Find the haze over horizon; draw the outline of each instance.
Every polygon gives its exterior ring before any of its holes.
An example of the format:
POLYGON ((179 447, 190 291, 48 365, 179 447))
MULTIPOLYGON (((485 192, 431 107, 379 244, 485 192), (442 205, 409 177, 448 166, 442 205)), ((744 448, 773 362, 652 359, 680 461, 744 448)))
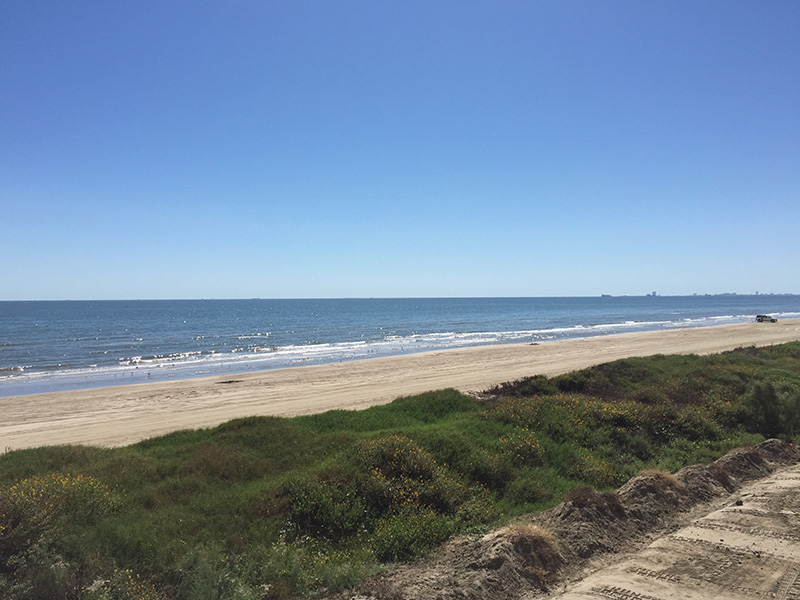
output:
POLYGON ((0 246, 0 300, 179 298, 461 297, 643 295, 800 293, 800 35, 800 3, 731 1, 654 3, 516 2, 271 2, 239 1, 72 3, 7 0, 0 9, 0 246))

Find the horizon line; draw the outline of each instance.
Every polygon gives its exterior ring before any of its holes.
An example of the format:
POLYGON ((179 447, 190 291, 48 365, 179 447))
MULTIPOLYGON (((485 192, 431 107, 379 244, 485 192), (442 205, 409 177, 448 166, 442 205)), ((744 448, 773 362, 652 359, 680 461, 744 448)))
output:
POLYGON ((800 294, 795 292, 701 292, 678 294, 659 294, 655 292, 640 294, 608 294, 604 293, 589 295, 572 295, 556 296, 548 295, 472 296, 332 296, 282 297, 183 297, 123 298, 70 298, 48 299, 0 299, 0 302, 125 302, 148 301, 233 301, 282 300, 290 301, 309 300, 412 300, 435 299, 487 299, 586 298, 599 298, 682 297, 729 296, 794 296, 800 294))

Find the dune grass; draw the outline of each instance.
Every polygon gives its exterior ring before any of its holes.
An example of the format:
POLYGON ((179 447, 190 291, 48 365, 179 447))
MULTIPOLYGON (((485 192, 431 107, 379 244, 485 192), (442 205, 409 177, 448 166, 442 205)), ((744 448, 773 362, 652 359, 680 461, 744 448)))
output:
POLYGON ((90 600, 211 600, 315 597, 350 588, 394 562, 419 558, 454 534, 487 529, 517 515, 541 510, 560 502, 570 490, 588 485, 602 491, 616 487, 643 469, 673 471, 689 463, 712 461, 733 447, 759 442, 764 435, 795 436, 800 426, 800 342, 762 349, 748 348, 713 356, 662 356, 622 360, 553 378, 537 377, 501 385, 481 400, 447 389, 359 411, 335 411, 290 419, 265 417, 240 419, 209 429, 178 432, 122 448, 63 446, 17 451, 0 456, 0 597, 12 600, 55 598, 90 600))

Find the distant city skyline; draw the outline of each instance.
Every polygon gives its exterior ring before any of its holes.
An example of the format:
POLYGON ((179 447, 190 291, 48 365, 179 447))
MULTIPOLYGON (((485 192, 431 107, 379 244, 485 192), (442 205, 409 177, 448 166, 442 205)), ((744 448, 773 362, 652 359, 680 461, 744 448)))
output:
POLYGON ((275 2, 239 1, 71 3, 6 0, 0 10, 0 258, 0 300, 31 299, 439 297, 674 295, 736 293, 800 293, 800 67, 800 2, 522 2, 275 2))

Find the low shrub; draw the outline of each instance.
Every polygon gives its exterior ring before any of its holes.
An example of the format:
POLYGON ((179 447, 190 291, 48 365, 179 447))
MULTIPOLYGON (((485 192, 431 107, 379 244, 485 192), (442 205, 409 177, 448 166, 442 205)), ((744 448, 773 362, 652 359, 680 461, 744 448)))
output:
POLYGON ((561 392, 586 394, 590 395, 601 396, 610 394, 614 388, 614 386, 608 376, 601 370, 597 368, 590 368, 579 371, 576 371, 555 377, 551 380, 561 392))
POLYGON ((475 486, 469 489, 469 495, 466 500, 459 505, 455 514, 455 521, 460 525, 467 528, 472 526, 484 524, 489 522, 496 516, 494 499, 489 491, 485 488, 479 486, 475 486))
POLYGON ((499 445, 503 453, 508 456, 516 463, 536 466, 542 464, 544 457, 544 450, 535 433, 527 428, 516 427, 512 432, 504 436, 499 439, 499 445))
POLYGON ((431 511, 417 512, 407 511, 403 513, 392 516, 379 522, 375 529, 372 541, 372 548, 377 559, 384 562, 407 561, 422 556, 448 538, 455 530, 453 522, 431 511))
POLYGON ((545 503, 551 501, 555 496, 555 492, 551 485, 532 477, 520 477, 515 479, 508 487, 505 493, 504 498, 513 503, 519 505, 535 505, 545 503))
POLYGON ((794 392, 785 394, 782 400, 783 424, 783 429, 786 436, 794 438, 800 434, 800 392, 796 391, 794 392))
POLYGON ((63 528, 86 523, 113 510, 119 498, 106 486, 98 480, 87 475, 51 474, 28 478, 14 484, 0 492, 0 572, 13 573, 28 560, 27 555, 32 552, 52 554, 50 548, 58 546, 59 538, 63 528))
POLYGON ((578 458, 573 468, 573 476, 579 480, 601 488, 607 487, 613 484, 616 478, 614 470, 609 463, 596 457, 585 451, 578 454, 578 458))
POLYGON ((616 428, 633 429, 638 429, 642 424, 644 411, 639 403, 628 401, 619 401, 611 402, 600 400, 594 400, 591 404, 591 411, 593 416, 599 423, 616 428))
POLYGON ((643 419, 644 427, 648 435, 657 443, 667 443, 679 436, 679 430, 677 424, 679 413, 677 407, 667 402, 659 402, 661 403, 651 405, 646 408, 643 419))
POLYGON ((721 438, 723 434, 723 429, 715 420, 711 412, 705 406, 687 405, 680 409, 677 415, 676 426, 681 436, 691 440, 715 440, 721 438))
POLYGON ((476 448, 469 453, 468 458, 464 463, 463 467, 467 476, 473 481, 490 489, 500 491, 513 479, 514 475, 510 456, 491 453, 481 448, 476 448))
POLYGON ((509 425, 532 429, 536 429, 542 425, 542 414, 546 402, 544 398, 539 397, 525 398, 512 396, 501 398, 492 406, 482 413, 482 417, 486 419, 493 419, 509 425))
POLYGON ((298 533, 334 540, 338 540, 354 534, 364 528, 367 515, 367 508, 353 489, 344 489, 337 485, 304 478, 296 478, 287 483, 285 490, 289 505, 289 524, 298 533))
POLYGON ((777 437, 781 435, 791 437, 800 433, 800 393, 795 388, 779 393, 770 381, 757 382, 744 399, 744 409, 742 416, 749 431, 758 432, 767 437, 777 437))
POLYGON ((627 453, 639 460, 644 461, 649 460, 655 454, 655 449, 645 434, 641 431, 631 430, 623 428, 615 428, 610 433, 610 438, 616 448, 622 453, 627 453))
POLYGON ((436 463, 432 456, 419 447, 413 440, 403 435, 393 434, 382 437, 365 440, 357 444, 355 450, 355 459, 363 468, 379 470, 383 476, 389 478, 404 477, 414 479, 431 479, 437 469, 436 463))
POLYGON ((139 574, 135 574, 130 570, 117 570, 107 579, 98 579, 85 589, 81 595, 81 600, 166 600, 166 596, 157 587, 142 580, 139 574))
POLYGON ((470 498, 473 492, 443 467, 437 464, 433 457, 408 437, 393 434, 379 438, 366 440, 356 445, 353 458, 361 474, 360 492, 366 505, 372 509, 376 515, 399 514, 409 509, 428 510, 444 515, 454 515, 462 504, 470 498))
POLYGON ((535 396, 543 396, 552 395, 558 393, 559 389, 551 379, 543 375, 536 375, 511 382, 507 382, 491 388, 487 392, 489 395, 507 398, 525 398, 535 396))
POLYGON ((448 536, 457 527, 467 527, 488 521, 495 515, 491 494, 484 488, 468 485, 439 464, 411 438, 396 433, 358 442, 347 457, 351 464, 330 481, 324 481, 325 473, 289 480, 284 489, 291 529, 297 533, 336 542, 364 533, 380 537, 375 555, 391 555, 394 561, 407 554, 417 556, 421 541, 413 537, 428 528, 439 534, 446 531, 448 536), (415 522, 413 515, 422 515, 419 526, 404 535, 394 530, 401 523, 415 522), (412 545, 407 552, 399 548, 404 539, 412 545), (348 485, 345 474, 350 477, 348 485))

